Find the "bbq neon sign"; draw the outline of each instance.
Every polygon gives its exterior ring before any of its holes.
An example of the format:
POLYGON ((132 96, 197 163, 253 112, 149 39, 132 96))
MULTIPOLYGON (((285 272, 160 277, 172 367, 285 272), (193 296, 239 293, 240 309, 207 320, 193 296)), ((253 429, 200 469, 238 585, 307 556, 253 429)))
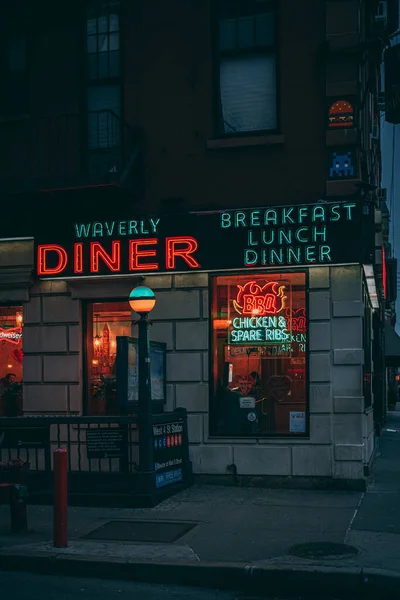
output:
POLYGON ((287 327, 287 319, 281 313, 285 308, 287 297, 285 293, 285 286, 275 281, 269 282, 262 286, 255 281, 250 281, 243 285, 237 285, 237 295, 233 303, 234 310, 241 316, 233 318, 229 334, 230 344, 245 343, 283 343, 288 341, 291 337, 287 327))
POLYGON ((253 315, 262 316, 270 314, 277 314, 285 308, 285 304, 287 297, 285 294, 285 286, 281 285, 277 282, 269 282, 262 287, 254 281, 249 281, 244 286, 238 285, 238 291, 236 299, 233 303, 235 309, 239 314, 248 315, 253 315))

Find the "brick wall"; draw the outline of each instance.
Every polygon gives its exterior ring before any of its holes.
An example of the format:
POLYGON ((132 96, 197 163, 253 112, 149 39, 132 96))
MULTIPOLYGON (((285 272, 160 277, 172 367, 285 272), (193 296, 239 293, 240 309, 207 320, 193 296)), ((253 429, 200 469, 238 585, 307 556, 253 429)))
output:
POLYGON ((77 412, 81 411, 81 386, 82 376, 81 351, 80 302, 73 299, 66 283, 62 281, 37 281, 30 290, 30 302, 24 306, 23 363, 23 377, 24 381, 23 400, 25 414, 77 412))

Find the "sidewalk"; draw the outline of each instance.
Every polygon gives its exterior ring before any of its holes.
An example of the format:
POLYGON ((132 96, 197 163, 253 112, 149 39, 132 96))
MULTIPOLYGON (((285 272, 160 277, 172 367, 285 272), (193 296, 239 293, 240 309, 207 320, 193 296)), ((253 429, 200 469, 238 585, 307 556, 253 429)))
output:
MULTIPOLYGON (((52 546, 52 506, 28 506, 28 522, 31 529, 27 535, 10 535, 8 506, 0 506, 0 568, 17 568, 29 570, 29 561, 35 561, 35 571, 38 567, 38 559, 50 560, 54 571, 54 559, 68 563, 70 570, 77 560, 83 561, 87 573, 90 564, 97 562, 100 576, 112 565, 130 565, 131 573, 135 563, 151 563, 153 567, 153 581, 156 565, 160 569, 164 563, 173 563, 176 573, 178 565, 190 569, 193 584, 193 568, 212 566, 214 570, 223 563, 231 574, 235 565, 248 573, 252 566, 254 574, 264 570, 269 573, 290 569, 292 573, 313 572, 352 574, 359 579, 361 570, 386 570, 398 574, 400 584, 400 522, 397 509, 400 503, 400 411, 390 414, 380 441, 380 449, 368 491, 364 494, 353 492, 282 490, 212 486, 196 486, 150 509, 69 508, 69 548, 56 550, 52 546), (196 524, 193 528, 173 543, 137 543, 122 541, 85 539, 87 535, 111 521, 134 521, 183 522, 196 524), (288 549, 295 545, 316 542, 345 544, 356 548, 360 553, 351 555, 322 556, 317 559, 300 558, 287 554, 288 549)), ((141 564, 139 576, 144 576, 145 569, 141 564)), ((164 566, 162 578, 168 577, 164 566)))

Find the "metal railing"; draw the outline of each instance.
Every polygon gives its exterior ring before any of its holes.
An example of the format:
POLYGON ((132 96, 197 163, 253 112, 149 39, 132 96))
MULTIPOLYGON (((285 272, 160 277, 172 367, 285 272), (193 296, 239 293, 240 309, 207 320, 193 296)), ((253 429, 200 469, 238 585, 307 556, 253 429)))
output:
POLYGON ((0 418, 0 432, 4 433, 3 443, 0 447, 0 460, 9 460, 13 458, 19 458, 30 463, 30 472, 41 472, 50 473, 53 469, 53 452, 56 448, 63 447, 68 450, 68 468, 71 473, 135 473, 138 465, 138 440, 137 417, 133 416, 125 417, 80 417, 29 416, 17 418, 0 418), (88 445, 87 432, 92 430, 108 431, 117 430, 123 433, 124 442, 121 446, 121 451, 115 456, 115 449, 110 451, 110 455, 100 458, 93 458, 88 451, 88 445))
POLYGON ((121 174, 140 143, 139 132, 133 129, 111 110, 91 111, 85 114, 69 114, 41 117, 33 117, 12 120, 0 123, 0 177, 1 181, 47 179, 56 180, 84 176, 94 176, 116 178, 121 174))

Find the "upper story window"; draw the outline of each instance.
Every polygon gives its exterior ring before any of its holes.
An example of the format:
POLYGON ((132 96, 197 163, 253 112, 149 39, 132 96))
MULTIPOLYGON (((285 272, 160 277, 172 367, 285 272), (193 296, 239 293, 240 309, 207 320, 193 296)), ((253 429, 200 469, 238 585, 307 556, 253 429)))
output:
POLYGON ((276 17, 273 4, 270 0, 219 0, 218 27, 218 76, 219 80, 218 99, 218 133, 228 135, 277 130, 276 42, 276 17))
POLYGON ((12 33, 1 38, 0 43, 0 85, 1 89, 0 100, 0 112, 1 116, 14 115, 26 114, 29 110, 28 97, 27 46, 25 33, 12 33))
POLYGON ((119 78, 120 74, 120 36, 119 3, 115 0, 110 0, 105 2, 100 2, 92 1, 89 6, 87 20, 87 42, 88 64, 88 75, 90 80, 107 79, 119 78))

